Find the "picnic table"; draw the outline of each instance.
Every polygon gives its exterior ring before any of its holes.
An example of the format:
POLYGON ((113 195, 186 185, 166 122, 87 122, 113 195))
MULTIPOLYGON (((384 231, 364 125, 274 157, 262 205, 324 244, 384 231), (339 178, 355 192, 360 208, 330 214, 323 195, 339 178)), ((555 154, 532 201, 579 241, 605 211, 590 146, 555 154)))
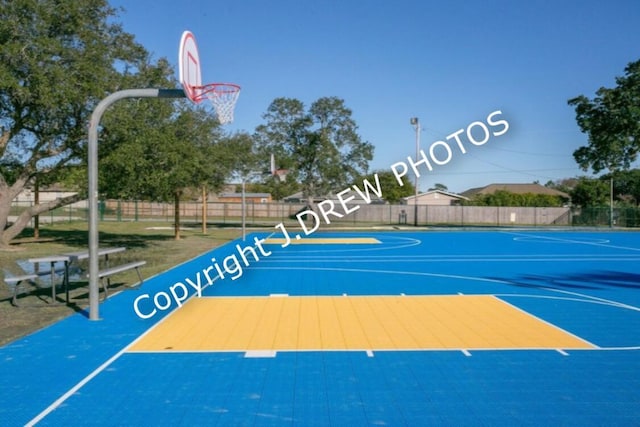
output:
MULTIPOLYGON (((35 264, 34 269, 38 275, 47 274, 51 276, 52 290, 52 302, 56 302, 56 290, 55 281, 57 272, 61 272, 63 276, 63 280, 62 284, 64 287, 66 295, 66 303, 69 304, 69 273, 71 264, 89 258, 89 250, 83 250, 77 252, 33 258, 29 258, 28 262, 35 264), (44 273, 39 272, 38 266, 42 263, 50 264, 50 268, 48 272, 44 273), (56 271, 56 263, 64 263, 63 271, 56 271)), ((113 247, 109 248, 100 248, 98 251, 98 257, 104 256, 105 267, 109 269, 109 255, 116 253, 125 251, 126 247, 113 247)))

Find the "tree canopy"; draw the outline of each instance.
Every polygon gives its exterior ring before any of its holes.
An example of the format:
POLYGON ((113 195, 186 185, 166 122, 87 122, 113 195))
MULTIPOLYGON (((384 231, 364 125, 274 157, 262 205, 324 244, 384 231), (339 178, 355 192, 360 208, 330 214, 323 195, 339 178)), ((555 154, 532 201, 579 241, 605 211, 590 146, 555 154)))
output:
POLYGON ((71 2, 62 2, 54 0, 0 0, 0 246, 5 247, 27 224, 32 216, 78 199, 81 195, 29 207, 22 212, 12 225, 8 225, 9 208, 13 199, 37 177, 50 182, 58 179, 67 166, 75 163, 84 157, 88 120, 94 106, 109 93, 118 89, 125 76, 134 74, 150 60, 145 49, 140 45, 114 21, 117 12, 104 0, 79 0, 71 2))
MULTIPOLYGON (((117 13, 105 0, 80 0, 72 2, 19 0, 0 1, 0 85, 0 246, 5 247, 28 223, 31 217, 45 211, 84 198, 86 191, 86 150, 87 124, 95 106, 109 94, 122 89, 154 87, 176 87, 175 70, 165 58, 152 62, 149 53, 116 23, 117 13), (26 208, 14 223, 7 227, 10 203, 25 187, 33 183, 37 175, 39 184, 59 182, 73 185, 78 191, 77 195, 26 208)), ((102 196, 179 202, 184 188, 191 187, 220 188, 231 170, 228 159, 221 159, 225 154, 219 123, 204 111, 180 101, 127 99, 118 103, 105 112, 101 125, 100 146, 99 190, 102 196)), ((176 234, 179 229, 179 218, 176 218, 176 234)))
POLYGON ((616 78, 616 88, 600 88, 593 99, 581 95, 569 100, 568 104, 575 107, 577 123, 582 131, 588 135, 588 144, 574 151, 574 157, 580 167, 586 170, 591 169, 596 173, 605 170, 614 171, 628 169, 637 158, 640 147, 640 60, 627 64, 624 76, 616 78))
MULTIPOLYGON (((374 171, 363 178, 366 179, 370 182, 374 182, 374 175, 377 174, 383 198, 387 202, 391 204, 400 203, 404 197, 413 196, 415 195, 415 188, 406 175, 401 178, 403 182, 402 186, 398 185, 397 179, 393 172, 389 170, 377 170, 379 171, 374 171)), ((361 178, 357 184, 360 185, 363 180, 361 178)))
POLYGON ((300 100, 288 98, 278 98, 273 101, 263 116, 266 122, 256 128, 256 141, 262 159, 268 159, 271 154, 276 155, 277 167, 288 169, 290 175, 299 181, 305 197, 309 198, 339 190, 345 187, 367 172, 369 162, 373 156, 373 147, 369 142, 363 141, 357 132, 357 125, 353 119, 351 110, 346 107, 343 100, 335 97, 324 97, 313 102, 307 111, 300 100))
POLYGON ((608 183, 600 179, 594 179, 586 177, 580 177, 577 183, 571 192, 572 201, 574 205, 582 207, 600 207, 605 206, 608 204, 610 196, 610 188, 608 183))

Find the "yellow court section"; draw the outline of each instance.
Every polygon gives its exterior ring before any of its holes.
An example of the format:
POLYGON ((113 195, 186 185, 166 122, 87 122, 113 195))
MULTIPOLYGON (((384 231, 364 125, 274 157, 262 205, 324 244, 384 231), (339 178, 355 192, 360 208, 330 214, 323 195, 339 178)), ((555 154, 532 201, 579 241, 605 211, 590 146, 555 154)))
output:
POLYGON ((237 351, 348 350, 471 349, 554 349, 593 348, 593 345, 529 314, 495 297, 486 295, 476 296, 451 295, 447 296, 299 296, 194 298, 158 325, 131 347, 130 351, 237 351))
MULTIPOLYGON (((380 244, 380 241, 374 238, 305 238, 303 237, 298 240, 294 238, 290 239, 290 244, 380 244)), ((287 240, 283 238, 269 238, 264 241, 264 244, 286 244, 287 240)))

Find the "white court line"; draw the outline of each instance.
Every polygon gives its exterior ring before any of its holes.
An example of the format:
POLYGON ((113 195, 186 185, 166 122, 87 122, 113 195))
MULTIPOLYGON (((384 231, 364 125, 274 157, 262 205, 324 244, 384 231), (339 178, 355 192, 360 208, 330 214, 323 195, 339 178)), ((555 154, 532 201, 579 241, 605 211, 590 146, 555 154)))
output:
POLYGON ((513 285, 512 282, 496 279, 484 278, 478 277, 431 273, 405 271, 383 270, 369 269, 347 268, 315 267, 311 267, 307 266, 303 267, 287 267, 283 266, 279 267, 267 267, 255 266, 253 270, 302 270, 307 271, 311 270, 316 271, 329 271, 352 272, 361 272, 385 274, 396 274, 411 275, 433 277, 437 277, 457 279, 495 283, 513 285))
POLYGON ((531 298, 546 299, 561 300, 579 302, 604 305, 636 311, 640 311, 640 308, 638 307, 615 301, 578 293, 550 288, 542 287, 538 289, 578 296, 576 297, 564 297, 544 295, 524 294, 505 294, 507 293, 493 294, 497 297, 516 297, 531 298))
POLYGON ((493 257, 462 258, 453 256, 448 258, 410 257, 410 256, 403 259, 389 258, 360 258, 356 259, 350 258, 333 259, 321 258, 291 259, 267 259, 261 260, 261 264, 268 263, 300 263, 323 262, 331 261, 333 263, 375 262, 396 263, 431 263, 460 262, 464 263, 475 262, 501 262, 505 263, 512 262, 528 263, 541 262, 590 262, 599 261, 636 262, 640 261, 640 256, 635 255, 631 256, 625 256, 603 257, 598 255, 565 257, 561 255, 553 256, 547 254, 545 258, 535 258, 527 256, 523 256, 520 258, 512 258, 500 256, 493 257))
POLYGON ((150 332, 152 330, 167 319, 173 313, 169 313, 162 319, 126 346, 89 374, 50 405, 25 425, 29 427, 35 425, 52 412, 90 381, 107 368, 127 351, 131 347, 150 332))
POLYGON ((556 349, 557 352, 564 356, 569 356, 569 354, 568 353, 561 349, 556 349))
POLYGON ((273 350, 249 350, 251 351, 246 351, 244 357, 247 358, 275 358, 277 355, 277 351, 273 350))
MULTIPOLYGON (((125 353, 130 348, 157 327, 165 321, 181 307, 176 307, 172 312, 167 314, 164 318, 157 322, 135 339, 101 365, 81 380, 74 386, 56 400, 25 425, 30 427, 35 425, 52 412, 90 381, 103 371, 125 353)), ((201 290, 205 289, 209 286, 214 284, 217 279, 220 279, 218 274, 213 280, 202 287, 201 290)), ((175 266, 174 268, 192 261, 198 257, 196 257, 175 266)), ((184 304, 196 296, 197 293, 195 293, 187 299, 184 304)), ((266 238, 273 236, 274 232, 266 238)))
POLYGON ((503 233, 515 235, 535 239, 539 239, 548 240, 553 242, 566 243, 571 243, 576 244, 593 246, 610 248, 615 249, 621 249, 640 252, 640 248, 629 247, 612 245, 596 242, 592 242, 555 237, 542 235, 543 236, 532 234, 526 234, 513 232, 503 231, 503 233))
MULTIPOLYGON (((148 329, 101 365, 75 385, 27 423, 26 426, 33 426, 56 409, 94 378, 122 356, 131 347, 164 322, 181 307, 176 307, 173 311, 154 324, 148 329)), ((218 274, 211 282, 203 286, 201 291, 212 285, 221 277, 218 274)), ((187 299, 183 305, 193 298, 197 296, 196 292, 187 299)), ((191 259, 175 266, 183 265, 193 260, 191 259)), ((273 232, 269 237, 274 234, 273 232)))
MULTIPOLYGON (((409 258, 424 259, 435 259, 450 258, 463 259, 503 258, 507 259, 512 258, 520 259, 524 258, 535 257, 550 258, 549 252, 540 254, 528 254, 524 255, 502 254, 472 254, 468 255, 458 254, 451 254, 447 255, 443 254, 422 254, 392 255, 388 254, 384 255, 349 255, 348 259, 380 259, 384 260, 393 259, 405 259, 409 258)), ((269 259, 287 259, 292 257, 298 260, 314 260, 318 259, 325 260, 343 260, 346 256, 337 256, 331 255, 327 256, 307 255, 295 253, 290 257, 279 254, 275 254, 269 257, 269 259)), ((636 258, 640 257, 640 255, 634 254, 603 254, 599 253, 587 254, 558 254, 553 256, 562 257, 578 258, 586 256, 602 258, 626 258, 624 257, 636 258)))
POLYGON ((571 336, 595 348, 600 348, 596 345, 583 338, 568 331, 531 313, 504 300, 494 295, 493 297, 497 300, 501 302, 506 304, 514 309, 519 311, 524 314, 529 316, 551 327, 561 331, 566 334, 571 336))
POLYGON ((640 350, 640 346, 620 346, 616 347, 599 347, 587 348, 583 347, 558 349, 557 347, 489 347, 467 348, 463 349, 450 347, 401 348, 395 348, 391 349, 379 348, 373 350, 367 349, 334 349, 320 348, 298 349, 258 350, 235 349, 175 350, 168 349, 164 350, 140 350, 130 351, 131 354, 214 354, 220 353, 225 354, 231 353, 258 354, 257 352, 274 352, 276 358, 278 353, 310 353, 333 352, 350 353, 365 352, 369 357, 375 357, 375 352, 454 352, 469 353, 468 356, 473 356, 472 352, 517 351, 551 351, 557 353, 565 352, 569 350, 573 352, 582 351, 636 351, 640 350))

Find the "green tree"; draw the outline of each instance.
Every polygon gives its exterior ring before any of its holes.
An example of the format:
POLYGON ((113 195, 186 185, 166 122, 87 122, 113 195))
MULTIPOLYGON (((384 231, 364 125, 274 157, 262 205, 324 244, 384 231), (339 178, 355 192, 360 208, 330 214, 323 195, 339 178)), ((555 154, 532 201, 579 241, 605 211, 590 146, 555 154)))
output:
POLYGON ((281 200, 286 197, 300 191, 300 185, 291 175, 287 175, 284 180, 280 180, 278 177, 267 175, 268 176, 263 176, 260 182, 253 183, 248 187, 254 192, 268 193, 271 194, 273 200, 281 200))
POLYGON ((625 76, 616 78, 617 87, 611 88, 600 88, 596 93, 596 97, 592 99, 582 95, 569 100, 568 104, 575 107, 577 123, 582 131, 588 135, 588 144, 577 149, 574 153, 574 157, 580 167, 585 170, 591 169, 596 173, 606 169, 612 172, 627 169, 637 158, 640 147, 640 60, 628 64, 625 70, 625 76))
POLYGON ((244 132, 239 132, 223 139, 221 144, 225 154, 225 158, 224 162, 226 167, 240 180, 246 182, 258 179, 263 175, 260 167, 259 156, 256 151, 254 139, 251 135, 244 132))
POLYGON ((610 191, 608 183, 602 180, 584 177, 580 177, 577 183, 571 192, 571 197, 573 204, 582 207, 595 207, 606 206, 608 203, 610 191))
POLYGON ((327 97, 316 100, 306 111, 303 103, 297 99, 285 98, 278 98, 273 101, 263 116, 266 122, 256 128, 256 139, 262 158, 274 153, 282 167, 289 169, 291 175, 300 183, 304 196, 310 200, 310 206, 314 196, 326 194, 346 186, 367 171, 368 163, 373 158, 373 147, 370 143, 363 141, 357 132, 357 125, 353 119, 351 110, 346 107, 343 100, 335 97, 327 97))
POLYGON ((544 186, 548 188, 551 188, 565 193, 570 194, 571 190, 574 188, 578 181, 578 178, 565 178, 554 181, 549 180, 544 186))
POLYGON ((175 209, 175 238, 180 239, 180 202, 185 189, 196 187, 219 189, 230 172, 229 162, 224 157, 227 152, 220 142, 221 137, 218 122, 202 110, 177 105, 157 100, 145 100, 144 102, 130 101, 114 106, 112 114, 104 119, 103 144, 106 152, 101 158, 100 171, 100 189, 103 196, 168 202, 173 200, 175 209))
POLYGON ((640 203, 640 169, 632 169, 630 170, 625 170, 616 172, 615 175, 607 174, 601 177, 602 180, 610 180, 613 176, 614 182, 614 198, 628 205, 638 206, 640 203))
POLYGON ((466 205, 484 206, 525 207, 554 207, 561 206, 566 202, 561 197, 552 195, 528 193, 519 194, 510 192, 505 190, 498 190, 491 194, 486 194, 478 195, 468 202, 463 203, 466 205))
POLYGON ((148 53, 115 23, 116 11, 104 0, 82 0, 61 2, 56 0, 0 0, 0 248, 8 249, 10 241, 24 229, 32 217, 54 208, 81 199, 81 194, 25 208, 12 224, 8 224, 10 206, 15 197, 27 186, 33 184, 36 176, 51 183, 60 180, 66 167, 84 158, 88 118, 97 102, 119 87, 124 75, 133 73, 148 60, 148 53))
MULTIPOLYGON (((377 170, 365 176, 364 179, 367 179, 370 183, 374 183, 374 175, 377 173, 382 194, 385 201, 391 204, 400 203, 404 197, 413 196, 415 195, 415 188, 406 175, 402 177, 403 184, 401 187, 392 171, 384 170, 377 170)), ((361 188, 362 179, 361 178, 357 184, 361 188)))
POLYGON ((429 188, 428 191, 432 191, 436 190, 443 191, 448 191, 448 187, 445 185, 440 183, 436 183, 433 187, 429 188))

